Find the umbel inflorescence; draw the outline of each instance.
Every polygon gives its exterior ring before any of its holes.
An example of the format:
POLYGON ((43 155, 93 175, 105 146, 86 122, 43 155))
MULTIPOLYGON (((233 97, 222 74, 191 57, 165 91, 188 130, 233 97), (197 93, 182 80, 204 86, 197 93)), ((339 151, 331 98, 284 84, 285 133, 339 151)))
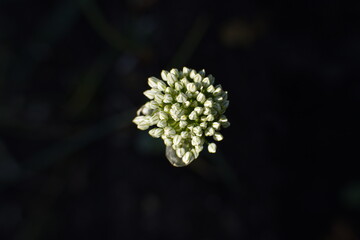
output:
POLYGON ((206 76, 205 70, 197 71, 184 67, 182 71, 172 68, 170 72, 163 70, 161 73, 161 80, 155 77, 148 78, 148 83, 151 88, 143 93, 150 100, 138 110, 137 115, 133 121, 140 130, 146 130, 154 126, 148 133, 153 137, 158 138, 162 138, 166 146, 166 155, 170 162, 175 166, 186 166, 198 157, 203 148, 204 144, 208 144, 208 150, 211 154, 216 152, 216 144, 211 140, 220 141, 223 139, 223 135, 219 132, 221 128, 225 128, 231 125, 224 114, 229 104, 227 91, 223 91, 221 85, 214 85, 215 78, 211 75, 206 76))

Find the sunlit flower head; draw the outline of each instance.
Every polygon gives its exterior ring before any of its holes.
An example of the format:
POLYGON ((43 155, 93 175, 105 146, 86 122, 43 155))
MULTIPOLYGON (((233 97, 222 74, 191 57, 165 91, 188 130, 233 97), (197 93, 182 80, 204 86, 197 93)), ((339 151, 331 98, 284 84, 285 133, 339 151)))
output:
POLYGON ((224 91, 220 85, 214 85, 215 79, 212 75, 206 75, 204 70, 197 72, 195 70, 184 67, 181 72, 177 69, 173 69, 169 72, 164 70, 161 73, 161 79, 154 77, 148 78, 148 84, 151 88, 143 93, 150 100, 138 110, 137 115, 133 121, 140 130, 146 130, 150 128, 149 133, 152 137, 158 138, 162 138, 166 147, 166 155, 170 162, 175 166, 185 166, 189 164, 198 157, 203 148, 204 144, 208 144, 208 150, 211 154, 216 152, 216 144, 211 140, 220 141, 224 138, 220 132, 221 128, 226 128, 231 125, 224 114, 229 104, 227 91, 224 91))

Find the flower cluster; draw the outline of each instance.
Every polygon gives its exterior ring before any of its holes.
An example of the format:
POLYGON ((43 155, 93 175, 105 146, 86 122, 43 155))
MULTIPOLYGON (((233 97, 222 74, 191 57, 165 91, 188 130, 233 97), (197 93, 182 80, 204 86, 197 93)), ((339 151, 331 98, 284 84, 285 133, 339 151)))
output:
MULTIPOLYGON (((223 138, 220 129, 228 127, 230 124, 224 114, 229 104, 227 91, 223 91, 221 85, 214 86, 214 82, 215 78, 211 75, 206 76, 204 70, 197 72, 195 70, 184 67, 182 71, 172 68, 170 72, 163 70, 161 73, 161 80, 155 77, 148 78, 148 83, 151 89, 145 91, 144 95, 151 100, 138 110, 137 115, 133 121, 137 125, 138 129, 145 130, 152 126, 157 126, 148 131, 151 136, 157 138, 162 138, 167 147, 167 151, 173 152, 174 157, 184 165, 187 165, 199 156, 204 144, 208 143, 208 150, 211 154, 216 152, 216 144, 208 141, 207 137, 220 142, 223 138)), ((181 166, 175 163, 169 159, 175 166, 181 166)))

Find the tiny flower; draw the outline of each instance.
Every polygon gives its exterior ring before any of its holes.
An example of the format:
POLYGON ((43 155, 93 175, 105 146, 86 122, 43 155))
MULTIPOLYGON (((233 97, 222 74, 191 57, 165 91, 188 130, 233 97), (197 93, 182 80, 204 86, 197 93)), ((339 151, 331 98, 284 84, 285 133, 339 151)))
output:
POLYGON ((208 145, 208 149, 209 153, 215 153, 216 151, 217 146, 216 145, 215 143, 211 143, 208 145))
POLYGON ((167 78, 168 75, 168 72, 166 70, 162 70, 161 73, 161 78, 166 81, 168 80, 168 76, 167 78))
POLYGON ((194 70, 191 70, 190 75, 189 73, 190 78, 194 79, 196 74, 198 73, 194 70))
POLYGON ((203 79, 202 82, 204 87, 207 87, 211 85, 210 81, 211 80, 207 77, 203 79))
POLYGON ((178 148, 176 151, 176 155, 180 158, 182 158, 183 157, 185 153, 185 149, 183 148, 178 148))
POLYGON ((187 101, 187 96, 182 92, 180 92, 178 96, 176 98, 177 101, 181 103, 183 103, 187 101))
POLYGON ((189 132, 185 131, 182 131, 181 133, 181 137, 184 139, 188 138, 190 136, 189 132))
POLYGON ((172 96, 169 94, 165 94, 163 100, 164 103, 171 103, 173 100, 172 96))
POLYGON ((205 136, 212 136, 216 133, 215 132, 214 128, 210 127, 206 129, 205 132, 205 136))
MULTIPOLYGON (((153 77, 148 78, 148 84, 151 89, 145 91, 144 95, 150 100, 137 111, 137 115, 133 120, 139 129, 146 130, 150 128, 149 133, 152 137, 157 138, 161 137, 166 145, 166 156, 174 166, 185 166, 191 163, 194 159, 198 158, 208 138, 212 137, 216 141, 221 141, 223 137, 219 130, 231 126, 224 114, 229 104, 227 92, 222 89, 221 85, 214 86, 215 78, 211 75, 206 75, 205 70, 197 71, 184 67, 182 71, 174 68, 169 71, 162 70, 160 79, 153 77)), ((208 150, 211 154, 216 152, 216 143, 208 143, 208 150)))
POLYGON ((148 77, 148 85, 152 88, 158 89, 157 88, 157 82, 160 80, 154 77, 150 77, 149 79, 148 77))
POLYGON ((173 136, 177 133, 176 132, 173 128, 169 127, 165 127, 164 130, 164 134, 169 137, 173 136))
POLYGON ((154 128, 150 130, 149 133, 152 137, 159 138, 163 133, 163 129, 161 128, 154 128))
POLYGON ((207 89, 208 94, 209 93, 213 93, 215 91, 215 87, 212 85, 210 85, 207 89))
POLYGON ((182 159, 185 164, 189 164, 193 159, 194 161, 194 156, 192 152, 186 152, 184 156, 183 155, 182 159))
POLYGON ((180 135, 175 135, 173 139, 173 144, 175 145, 179 145, 180 144, 182 139, 180 135))
POLYGON ((196 111, 195 110, 193 111, 189 114, 189 119, 192 120, 196 120, 198 117, 198 115, 196 111))
POLYGON ((186 86, 188 91, 191 92, 196 92, 197 90, 195 83, 191 82, 192 83, 188 83, 186 86))
POLYGON ((219 122, 214 122, 213 121, 212 126, 215 130, 219 130, 221 125, 219 122))
POLYGON ((206 100, 206 98, 204 94, 203 93, 199 93, 197 96, 196 100, 201 103, 204 103, 206 100))
POLYGON ((200 137, 196 136, 192 137, 191 145, 192 144, 194 146, 196 146, 200 145, 201 141, 200 137))
POLYGON ((177 80, 176 81, 176 76, 172 73, 168 73, 166 77, 166 78, 168 85, 172 87, 177 80))
POLYGON ((187 125, 187 121, 183 120, 182 119, 179 123, 179 127, 182 129, 186 127, 187 125))
POLYGON ((217 132, 216 132, 213 137, 215 139, 213 140, 219 141, 223 140, 223 137, 221 133, 217 132))
POLYGON ((163 81, 159 80, 157 84, 158 89, 162 91, 165 91, 167 87, 167 86, 163 81))
POLYGON ((178 69, 174 69, 176 68, 172 69, 171 69, 170 73, 172 73, 175 77, 179 77, 180 73, 179 73, 178 69))
POLYGON ((158 120, 157 127, 162 128, 166 127, 167 125, 167 121, 165 120, 160 120, 159 122, 158 120))
POLYGON ((202 80, 202 76, 200 74, 196 74, 193 79, 194 79, 194 82, 201 82, 202 80))
POLYGON ((152 89, 148 90, 147 90, 143 93, 147 98, 151 99, 154 99, 155 96, 158 92, 152 89))

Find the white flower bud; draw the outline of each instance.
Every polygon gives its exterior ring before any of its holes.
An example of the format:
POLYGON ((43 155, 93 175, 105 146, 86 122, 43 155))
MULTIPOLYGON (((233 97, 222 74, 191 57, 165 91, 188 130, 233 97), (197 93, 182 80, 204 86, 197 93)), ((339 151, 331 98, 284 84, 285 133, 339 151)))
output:
POLYGON ((202 121, 200 122, 206 122, 206 117, 208 116, 201 116, 200 120, 202 121))
POLYGON ((168 87, 165 89, 165 93, 172 94, 174 93, 174 89, 172 87, 168 87))
POLYGON ((198 115, 197 112, 193 111, 189 114, 189 119, 192 120, 197 120, 198 119, 198 115))
POLYGON ((164 108, 164 112, 168 112, 167 113, 170 111, 171 107, 171 105, 165 105, 164 108))
POLYGON ((172 103, 173 99, 171 95, 169 94, 165 94, 164 97, 163 102, 166 103, 172 103))
POLYGON ((167 120, 169 116, 168 115, 166 112, 162 111, 161 111, 157 114, 159 114, 159 119, 162 120, 167 120))
POLYGON ((159 80, 157 84, 157 88, 162 91, 165 91, 167 86, 163 81, 159 80))
POLYGON ((203 145, 201 144, 202 145, 195 146, 194 148, 199 154, 203 149, 203 145))
POLYGON ((217 147, 215 143, 211 143, 208 145, 208 149, 209 153, 215 153, 217 148, 217 147))
POLYGON ((136 125, 138 125, 144 122, 146 123, 147 122, 147 118, 144 116, 138 116, 134 118, 133 121, 136 125))
POLYGON ((207 121, 209 122, 214 121, 215 118, 214 117, 212 114, 208 114, 210 115, 207 115, 206 120, 207 121))
POLYGON ((191 102, 190 101, 186 101, 184 104, 185 107, 189 107, 191 104, 191 102))
POLYGON ((187 125, 188 124, 187 121, 181 120, 179 123, 179 127, 181 128, 185 128, 187 125))
POLYGON ((206 129, 207 127, 207 122, 202 122, 201 121, 200 126, 202 129, 206 129))
POLYGON ((194 158, 193 153, 189 152, 186 152, 183 157, 182 159, 185 164, 189 164, 190 162, 194 160, 194 158))
POLYGON ((207 87, 211 85, 210 81, 208 77, 205 77, 202 81, 202 85, 205 87, 207 87))
POLYGON ((201 135, 202 137, 203 132, 200 126, 197 126, 193 128, 193 132, 195 135, 200 137, 201 135))
POLYGON ((176 133, 176 132, 173 128, 169 127, 165 127, 164 130, 164 134, 168 137, 173 137, 176 133))
POLYGON ((160 80, 155 77, 149 77, 148 80, 148 85, 152 88, 158 89, 157 88, 157 82, 160 81, 160 80))
POLYGON ((180 82, 181 83, 184 85, 182 86, 186 86, 189 82, 186 77, 185 77, 181 79, 180 82))
POLYGON ((162 70, 161 73, 161 78, 165 81, 169 80, 167 78, 168 72, 166 70, 162 70))
POLYGON ((195 148, 195 146, 191 151, 194 156, 194 159, 198 158, 199 154, 199 153, 195 148))
POLYGON ((215 87, 213 85, 209 85, 211 86, 207 87, 207 92, 212 93, 215 91, 215 87))
POLYGON ((221 85, 220 84, 216 86, 216 88, 213 93, 215 95, 213 96, 218 96, 222 94, 223 91, 221 85))
POLYGON ((137 128, 141 130, 146 130, 151 126, 149 124, 145 123, 139 123, 141 124, 137 125, 137 128))
POLYGON ((195 70, 191 70, 190 75, 189 73, 190 78, 194 79, 194 78, 197 73, 195 70))
POLYGON ((159 115, 157 114, 155 114, 151 116, 149 122, 150 125, 154 125, 157 124, 160 119, 159 120, 159 115))
POLYGON ((179 135, 175 135, 173 139, 173 144, 176 146, 180 144, 182 140, 182 137, 179 135))
POLYGON ((167 125, 167 121, 165 120, 161 120, 157 123, 157 127, 162 128, 166 127, 167 125))
POLYGON ((177 80, 176 76, 172 73, 168 73, 166 77, 168 85, 171 86, 173 86, 177 80))
POLYGON ((167 146, 172 146, 172 140, 169 138, 164 138, 164 144, 167 146))
POLYGON ((154 97, 158 92, 152 89, 148 90, 147 90, 142 93, 146 96, 146 97, 150 99, 154 99, 154 97))
POLYGON ((193 79, 195 80, 193 81, 198 83, 202 81, 202 76, 200 74, 196 74, 193 79))
POLYGON ((181 134, 180 134, 183 139, 185 139, 189 137, 190 136, 189 132, 186 131, 182 131, 181 134))
POLYGON ((152 137, 159 138, 163 133, 163 129, 161 128, 154 128, 150 130, 149 133, 152 137))
POLYGON ((207 107, 205 107, 204 110, 203 114, 206 115, 212 114, 211 113, 211 109, 207 107))
POLYGON ((185 93, 188 99, 193 98, 193 97, 195 93, 189 92, 191 91, 186 91, 186 93, 185 93))
POLYGON ((204 94, 203 93, 199 93, 197 96, 196 100, 201 103, 204 103, 206 100, 206 98, 204 94))
POLYGON ((148 108, 144 106, 141 110, 141 113, 144 115, 148 115, 152 114, 153 110, 153 109, 148 108))
POLYGON ((175 82, 175 88, 177 91, 181 91, 183 88, 183 84, 179 82, 175 82))
POLYGON ((183 75, 187 75, 186 76, 190 73, 191 69, 187 68, 188 67, 183 67, 183 75))
POLYGON ((191 92, 196 92, 197 90, 195 83, 191 82, 192 83, 188 83, 186 86, 188 91, 191 92))
POLYGON ((183 148, 179 148, 177 149, 176 150, 176 155, 180 158, 182 158, 183 157, 185 153, 185 149, 183 148))
POLYGON ((204 109, 201 107, 195 107, 194 110, 198 115, 201 115, 203 113, 204 109))
POLYGON ((219 122, 214 122, 213 121, 212 126, 215 130, 219 130, 221 125, 220 124, 219 122))
POLYGON ((178 96, 176 98, 177 101, 181 103, 183 103, 187 101, 187 99, 186 95, 182 92, 180 92, 178 96))
POLYGON ((212 136, 216 133, 215 132, 214 128, 210 127, 208 127, 205 131, 205 136, 212 136))
POLYGON ((145 104, 146 107, 150 109, 154 109, 154 110, 158 108, 159 104, 155 101, 153 101, 155 100, 151 101, 145 104))
POLYGON ((213 137, 215 139, 213 140, 219 141, 223 140, 223 137, 221 133, 217 132, 216 132, 213 137))
POLYGON ((213 103, 212 99, 209 99, 205 101, 204 104, 205 107, 212 108, 213 107, 213 103))
POLYGON ((194 146, 200 145, 201 141, 200 137, 196 136, 192 137, 191 145, 192 144, 194 146))
POLYGON ((178 77, 180 75, 178 69, 174 68, 172 70, 171 68, 170 74, 171 72, 174 76, 178 77))
POLYGON ((164 97, 164 95, 160 93, 157 93, 155 96, 154 101, 155 99, 155 102, 159 103, 157 104, 162 104, 164 97))

